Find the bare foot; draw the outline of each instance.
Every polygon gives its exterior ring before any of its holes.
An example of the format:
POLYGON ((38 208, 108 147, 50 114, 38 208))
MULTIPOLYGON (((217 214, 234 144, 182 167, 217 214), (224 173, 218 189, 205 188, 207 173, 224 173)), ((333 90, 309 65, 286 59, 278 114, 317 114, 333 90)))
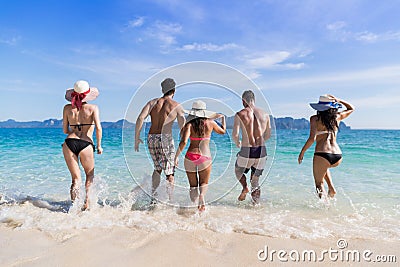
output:
POLYGON ((241 201, 245 200, 246 196, 246 195, 249 191, 250 190, 246 187, 247 188, 244 188, 238 198, 239 201, 241 201))
POLYGON ((257 189, 254 189, 251 193, 253 204, 259 204, 260 194, 261 193, 259 188, 255 188, 257 189))
POLYGON ((328 192, 328 196, 332 198, 335 196, 336 192, 337 191, 333 188, 329 188, 328 192))
POLYGON ((198 206, 198 210, 201 212, 205 211, 205 205, 204 196, 200 195, 199 198, 198 206))
POLYGON ((81 211, 88 211, 89 209, 89 204, 87 200, 83 206, 82 205, 81 211))
POLYGON ((321 199, 324 194, 324 190, 317 187, 316 190, 317 193, 319 198, 321 199))

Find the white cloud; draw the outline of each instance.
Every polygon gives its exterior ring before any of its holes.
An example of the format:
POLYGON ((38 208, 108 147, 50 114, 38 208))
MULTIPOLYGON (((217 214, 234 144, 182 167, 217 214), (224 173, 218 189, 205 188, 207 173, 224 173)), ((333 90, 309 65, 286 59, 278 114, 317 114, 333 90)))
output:
POLYGON ((380 34, 376 34, 371 32, 365 31, 364 32, 356 33, 355 35, 355 39, 361 41, 368 42, 373 43, 371 42, 388 41, 392 41, 390 40, 399 41, 400 39, 400 31, 396 32, 391 31, 380 34))
POLYGON ((135 28, 140 30, 139 34, 135 33, 136 42, 143 42, 147 40, 155 40, 161 42, 161 47, 165 48, 169 47, 174 44, 176 44, 176 36, 182 33, 182 26, 178 23, 168 22, 157 20, 152 23, 151 24, 147 23, 148 27, 141 27, 144 25, 145 19, 144 17, 138 17, 137 19, 129 21, 126 27, 120 32, 124 32, 135 28))
POLYGON ((12 36, 14 37, 6 38, 0 38, 0 44, 5 44, 11 46, 12 46, 16 45, 21 38, 20 36, 12 36))
POLYGON ((381 33, 375 33, 368 31, 354 32, 347 30, 346 31, 347 25, 344 21, 339 21, 334 23, 328 24, 326 27, 330 35, 334 40, 338 40, 342 42, 349 40, 354 40, 369 43, 384 41, 400 41, 400 31, 389 31, 381 33))
POLYGON ((74 52, 74 53, 86 55, 100 55, 105 54, 110 52, 109 49, 97 47, 97 46, 90 44, 89 45, 83 44, 84 45, 76 46, 69 49, 74 52))
POLYGON ((352 101, 357 108, 367 108, 371 107, 378 108, 387 108, 391 106, 396 106, 400 105, 400 95, 399 93, 395 94, 391 93, 393 94, 379 95, 371 96, 363 98, 356 99, 352 101))
POLYGON ((347 24, 343 21, 338 21, 327 25, 326 28, 327 29, 330 36, 333 40, 337 40, 343 42, 347 41, 347 40, 352 38, 353 33, 350 32, 346 30, 346 28, 347 24))
POLYGON ((378 35, 374 34, 370 32, 363 32, 356 34, 355 39, 361 41, 371 42, 375 42, 378 38, 378 35))
POLYGON ((245 72, 246 75, 251 79, 256 79, 260 77, 261 77, 261 73, 257 71, 248 71, 250 72, 245 72))
POLYGON ((258 69, 264 69, 271 68, 271 67, 284 61, 290 57, 290 53, 286 51, 273 51, 271 52, 265 53, 264 55, 250 59, 249 59, 245 62, 251 67, 258 69))
POLYGON ((139 17, 134 20, 128 21, 128 28, 136 28, 142 26, 144 23, 144 17, 139 17))
POLYGON ((331 31, 337 31, 343 29, 346 25, 347 24, 343 21, 338 21, 327 25, 326 28, 331 31))
POLYGON ((169 46, 176 43, 176 35, 180 34, 182 31, 182 27, 181 25, 177 23, 173 23, 158 21, 156 21, 153 25, 146 30, 147 35, 152 38, 156 39, 162 42, 164 47, 169 46))
POLYGON ((289 62, 288 61, 293 58, 303 58, 307 56, 312 52, 309 51, 296 53, 292 53, 287 51, 270 51, 257 56, 250 57, 250 58, 244 61, 248 68, 253 69, 275 69, 286 70, 284 69, 295 70, 302 69, 307 65, 302 62, 297 63, 289 62))
POLYGON ((400 82, 400 78, 398 74, 400 73, 400 65, 393 65, 391 66, 387 66, 360 70, 339 72, 335 73, 320 74, 316 76, 312 76, 299 78, 286 79, 281 81, 278 80, 274 82, 270 81, 265 87, 273 89, 286 88, 297 88, 302 85, 306 85, 309 86, 314 85, 325 84, 344 83, 357 82, 357 88, 365 84, 369 84, 373 83, 382 84, 388 81, 395 82, 400 82))
POLYGON ((280 66, 285 69, 289 69, 296 70, 302 69, 306 66, 305 63, 289 63, 285 64, 281 64, 277 66, 280 66))
POLYGON ((222 51, 226 50, 239 48, 238 44, 230 43, 219 45, 214 44, 210 43, 194 43, 192 44, 186 44, 176 50, 191 51, 206 51, 215 52, 222 51))

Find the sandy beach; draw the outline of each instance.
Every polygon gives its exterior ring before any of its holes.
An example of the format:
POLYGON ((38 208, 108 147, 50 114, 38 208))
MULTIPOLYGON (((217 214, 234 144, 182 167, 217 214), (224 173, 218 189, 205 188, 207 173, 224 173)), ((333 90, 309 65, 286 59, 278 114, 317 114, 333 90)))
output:
MULTIPOLYGON (((183 231, 176 231, 168 233, 158 233, 122 227, 115 227, 111 229, 102 229, 96 228, 81 230, 73 230, 59 234, 52 234, 30 229, 21 229, 12 224, 0 226, 0 266, 263 266, 267 265, 272 266, 312 265, 322 264, 317 262, 294 262, 288 255, 281 257, 289 261, 281 262, 274 253, 274 259, 269 258, 264 261, 258 259, 266 256, 258 252, 268 246, 269 253, 273 250, 298 251, 315 250, 318 256, 325 249, 337 249, 337 239, 323 239, 306 241, 297 239, 285 239, 239 233, 226 234, 205 230, 191 232, 183 231)), ((368 249, 374 253, 369 257, 374 260, 376 255, 395 255, 398 261, 400 257, 399 251, 400 242, 392 242, 352 239, 347 241, 349 246, 343 250, 357 250, 361 252, 368 249)), ((323 264, 329 266, 359 266, 372 265, 361 258, 361 262, 332 261, 327 254, 323 264)), ((395 266, 395 263, 385 263, 389 266, 395 266)))

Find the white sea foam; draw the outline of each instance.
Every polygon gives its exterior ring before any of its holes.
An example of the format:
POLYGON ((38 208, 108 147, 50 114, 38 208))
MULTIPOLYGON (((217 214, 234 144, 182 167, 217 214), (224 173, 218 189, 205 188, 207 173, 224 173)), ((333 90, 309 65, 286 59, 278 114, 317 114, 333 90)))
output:
POLYGON ((92 228, 110 228, 118 226, 144 230, 151 232, 169 232, 178 230, 189 231, 204 229, 222 233, 231 233, 235 232, 276 237, 310 239, 330 237, 363 238, 367 239, 396 240, 400 239, 400 230, 398 226, 399 213, 398 206, 393 206, 393 212, 386 211, 380 219, 371 215, 370 210, 376 212, 379 207, 352 204, 352 212, 341 211, 334 201, 323 201, 307 197, 298 200, 300 204, 291 206, 286 204, 287 198, 276 201, 263 199, 262 205, 255 207, 251 205, 249 200, 239 204, 233 198, 211 204, 204 213, 199 213, 196 208, 188 208, 177 205, 173 206, 161 204, 151 205, 149 197, 137 188, 126 195, 120 194, 115 198, 111 199, 105 182, 97 178, 92 191, 91 199, 92 203, 90 211, 81 212, 82 201, 77 201, 72 206, 69 200, 44 199, 26 196, 9 196, 2 194, 0 209, 0 222, 16 229, 38 229, 61 239, 66 239, 81 229, 92 228))

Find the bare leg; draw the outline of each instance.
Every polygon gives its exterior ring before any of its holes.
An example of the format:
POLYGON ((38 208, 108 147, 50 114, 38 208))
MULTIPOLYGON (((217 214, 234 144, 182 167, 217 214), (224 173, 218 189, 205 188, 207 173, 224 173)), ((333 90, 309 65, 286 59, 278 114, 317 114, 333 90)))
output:
POLYGON ((194 204, 199 201, 198 200, 199 194, 198 189, 199 185, 197 172, 197 168, 194 163, 193 163, 189 160, 185 158, 184 163, 184 165, 188 179, 190 187, 190 198, 191 200, 194 204))
POLYGON ((78 198, 79 198, 79 194, 81 182, 81 173, 79 167, 78 161, 78 157, 69 149, 65 143, 64 143, 62 147, 63 154, 68 168, 71 174, 72 181, 70 189, 70 196, 73 203, 77 197, 78 198))
POLYGON ((198 186, 194 187, 190 187, 190 198, 191 200, 194 204, 198 202, 199 194, 199 190, 198 186))
POLYGON ((171 201, 173 197, 174 185, 174 174, 170 174, 172 175, 167 175, 167 180, 166 178, 167 182, 166 189, 169 200, 170 201, 171 201))
POLYGON ((239 181, 242 186, 242 190, 240 196, 239 194, 238 200, 241 201, 245 200, 246 196, 246 195, 249 191, 246 180, 246 177, 243 172, 241 168, 235 168, 235 173, 236 177, 239 181))
POLYGON ((254 204, 259 204, 261 189, 260 191, 259 180, 259 176, 254 175, 253 171, 252 173, 251 180, 251 192, 252 200, 254 204))
POLYGON ((324 178, 330 165, 330 163, 325 159, 319 156, 314 156, 313 161, 313 172, 316 189, 319 197, 320 199, 325 193, 325 192, 323 184, 324 178))
POLYGON ((200 193, 199 198, 198 207, 199 211, 204 211, 205 209, 205 195, 207 191, 208 187, 208 184, 212 167, 212 166, 209 161, 208 163, 204 163, 208 165, 209 166, 205 168, 198 172, 199 176, 200 193))
POLYGON ((154 170, 152 176, 152 195, 153 197, 160 183, 161 169, 160 171, 156 170, 154 170))
POLYGON ((199 183, 198 185, 198 183, 197 172, 187 172, 186 171, 189 182, 190 188, 190 198, 193 203, 196 203, 198 200, 199 195, 198 190, 199 183))
POLYGON ((94 173, 94 154, 92 146, 88 146, 80 152, 80 159, 82 166, 84 169, 86 176, 85 185, 86 193, 84 205, 81 210, 86 210, 89 208, 90 204, 89 200, 90 194, 90 190, 92 183, 93 185, 94 173))
POLYGON ((327 184, 328 188, 328 196, 333 198, 336 193, 336 191, 332 182, 332 178, 329 170, 328 168, 324 177, 324 178, 327 184))

